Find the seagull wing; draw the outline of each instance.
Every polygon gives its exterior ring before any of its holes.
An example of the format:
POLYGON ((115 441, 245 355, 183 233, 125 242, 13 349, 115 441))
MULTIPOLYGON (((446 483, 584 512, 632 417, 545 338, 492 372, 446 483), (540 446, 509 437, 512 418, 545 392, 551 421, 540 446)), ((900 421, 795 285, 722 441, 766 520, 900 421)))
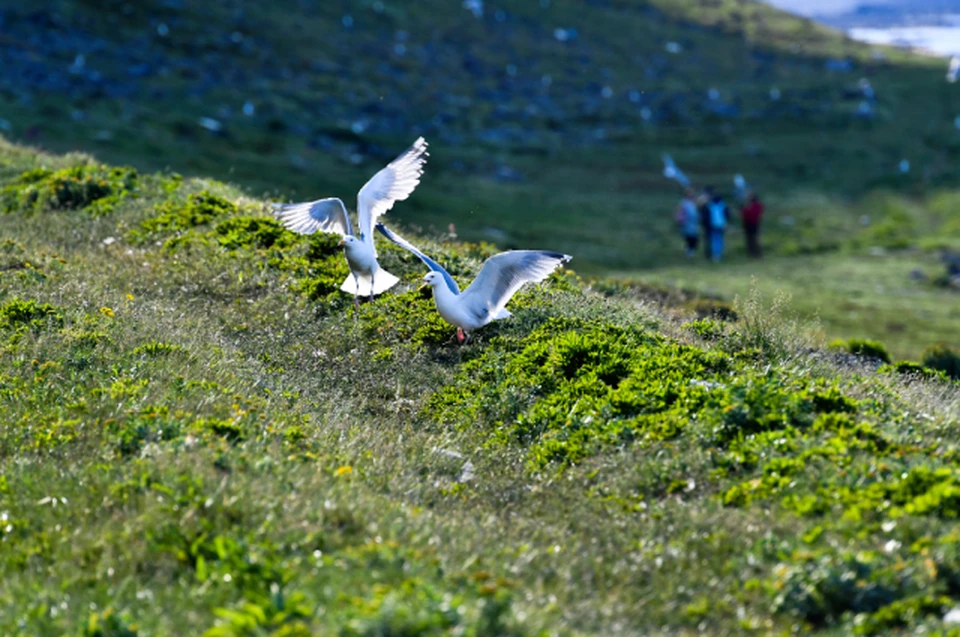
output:
POLYGON ((277 220, 290 230, 300 234, 312 234, 319 231, 347 236, 353 234, 349 216, 343 202, 338 198, 328 198, 310 202, 283 204, 274 204, 273 213, 277 220))
POLYGON ((381 223, 377 223, 375 228, 389 240, 399 246, 405 249, 421 260, 431 271, 439 272, 443 277, 449 289, 457 296, 460 292, 459 287, 456 282, 450 274, 434 260, 427 256, 414 246, 381 223))
POLYGON ((502 311, 511 298, 525 283, 542 281, 561 265, 571 260, 571 256, 556 252, 528 250, 519 250, 500 253, 489 258, 484 264, 476 278, 460 297, 461 301, 471 314, 483 322, 502 317, 502 311))
POLYGON ((375 252, 372 230, 378 218, 392 208, 395 202, 407 199, 419 183, 427 155, 427 142, 421 137, 416 140, 413 145, 370 179, 358 193, 358 211, 360 231, 363 239, 375 252))

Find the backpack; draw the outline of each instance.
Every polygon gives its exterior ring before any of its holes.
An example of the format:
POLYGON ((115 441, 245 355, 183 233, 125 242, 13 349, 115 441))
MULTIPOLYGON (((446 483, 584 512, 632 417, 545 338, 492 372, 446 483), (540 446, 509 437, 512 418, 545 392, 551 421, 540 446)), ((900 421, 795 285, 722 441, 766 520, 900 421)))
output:
POLYGON ((727 221, 726 206, 724 202, 719 200, 709 202, 708 207, 711 227, 715 229, 724 229, 727 221))

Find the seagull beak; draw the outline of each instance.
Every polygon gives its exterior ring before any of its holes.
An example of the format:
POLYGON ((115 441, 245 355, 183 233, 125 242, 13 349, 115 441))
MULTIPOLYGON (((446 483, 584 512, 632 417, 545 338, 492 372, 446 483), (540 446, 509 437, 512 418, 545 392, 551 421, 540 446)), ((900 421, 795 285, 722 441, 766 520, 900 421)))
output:
POLYGON ((343 247, 345 244, 345 239, 341 239, 338 244, 338 247, 343 247))
POLYGON ((422 285, 418 287, 418 292, 422 293, 422 292, 428 288, 428 284, 424 283, 422 285))

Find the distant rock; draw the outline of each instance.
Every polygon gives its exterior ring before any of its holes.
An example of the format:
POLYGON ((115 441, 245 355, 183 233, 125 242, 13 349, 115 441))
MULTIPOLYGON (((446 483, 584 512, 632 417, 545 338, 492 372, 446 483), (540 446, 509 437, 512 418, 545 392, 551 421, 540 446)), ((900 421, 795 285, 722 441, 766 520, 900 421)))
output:
POLYGON ((825 63, 825 70, 837 72, 847 72, 853 70, 853 65, 850 59, 839 59, 833 58, 827 60, 825 63))
POLYGON ((523 180, 522 174, 514 168, 505 164, 500 164, 495 168, 494 176, 497 181, 504 182, 518 182, 523 180))

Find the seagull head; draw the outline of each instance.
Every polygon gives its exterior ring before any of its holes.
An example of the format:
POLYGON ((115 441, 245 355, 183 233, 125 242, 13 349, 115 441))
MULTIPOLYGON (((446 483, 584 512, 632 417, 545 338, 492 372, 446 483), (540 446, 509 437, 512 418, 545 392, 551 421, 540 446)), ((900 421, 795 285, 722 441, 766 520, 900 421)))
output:
POLYGON ((351 247, 355 245, 359 244, 359 240, 353 236, 346 236, 337 244, 342 247, 351 247))
POLYGON ((421 289, 425 287, 433 288, 439 285, 443 281, 442 277, 439 273, 435 272, 430 272, 423 277, 424 284, 421 289))

